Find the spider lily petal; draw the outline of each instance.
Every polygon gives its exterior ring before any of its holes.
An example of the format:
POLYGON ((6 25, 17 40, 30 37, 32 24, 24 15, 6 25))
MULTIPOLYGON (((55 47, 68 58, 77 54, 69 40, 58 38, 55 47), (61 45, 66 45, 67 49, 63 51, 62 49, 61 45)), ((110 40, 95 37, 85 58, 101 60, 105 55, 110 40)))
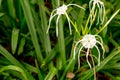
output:
POLYGON ((56 10, 57 9, 53 10, 50 16, 48 27, 46 34, 47 33, 48 33, 50 26, 52 19, 58 14, 54 14, 54 13, 56 10))
POLYGON ((103 50, 103 56, 105 51, 103 46, 103 41, 102 41, 102 38, 99 36, 98 35, 91 35, 91 34, 88 34, 84 36, 81 40, 78 41, 77 43, 75 44, 75 47, 74 47, 74 59, 75 59, 76 49, 77 47, 80 43, 81 46, 78 53, 78 67, 80 67, 80 59, 79 59, 80 58, 80 54, 83 48, 87 49, 87 52, 86 52, 86 60, 90 68, 92 68, 92 66, 91 65, 90 62, 89 63, 88 56, 89 56, 90 49, 92 49, 94 46, 98 52, 98 59, 97 60, 98 60, 98 67, 100 65, 100 51, 98 47, 97 44, 99 44, 102 47, 102 50, 103 50), (98 41, 97 39, 99 39, 98 41), (100 40, 100 41, 99 41, 100 40))
POLYGON ((90 48, 87 49, 86 58, 87 62, 90 68, 92 68, 90 63, 88 59, 89 53, 90 48))
POLYGON ((86 9, 76 4, 69 4, 66 6, 75 6, 80 8, 84 10, 86 9))
POLYGON ((70 20, 67 13, 65 13, 66 17, 68 21, 70 33, 71 36, 72 32, 70 22, 70 20))
POLYGON ((50 17, 48 26, 47 33, 49 32, 50 27, 52 19, 57 15, 58 15, 56 22, 56 36, 58 36, 58 22, 61 15, 65 15, 68 21, 69 26, 70 34, 72 34, 70 22, 70 19, 67 13, 68 7, 71 6, 76 6, 76 7, 86 10, 84 8, 76 4, 69 4, 67 5, 63 4, 63 5, 53 10, 50 17))
POLYGON ((79 60, 81 51, 83 49, 83 45, 79 50, 78 57, 78 69, 80 66, 80 58, 79 60))
POLYGON ((103 42, 102 38, 98 35, 95 35, 95 37, 97 37, 101 40, 96 42, 102 47, 103 52, 103 56, 102 56, 104 60, 104 56, 105 50, 103 46, 103 42))
MULTIPOLYGON (((78 45, 79 43, 80 45, 81 40, 80 40, 75 44, 74 49, 74 60, 75 58, 76 48, 78 45)), ((80 51, 81 51, 81 50, 80 49, 80 51)))
POLYGON ((100 52, 99 48, 95 45, 96 48, 98 52, 98 66, 100 66, 100 52))
POLYGON ((56 34, 58 38, 58 23, 60 16, 59 14, 56 21, 56 34))

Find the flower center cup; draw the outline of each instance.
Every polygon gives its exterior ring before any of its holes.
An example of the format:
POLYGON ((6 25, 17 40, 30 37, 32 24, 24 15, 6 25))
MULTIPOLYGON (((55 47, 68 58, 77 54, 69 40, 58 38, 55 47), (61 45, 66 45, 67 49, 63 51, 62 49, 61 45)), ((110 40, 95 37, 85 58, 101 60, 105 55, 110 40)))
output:
POLYGON ((93 48, 94 47, 96 43, 96 39, 95 36, 94 36, 90 34, 86 35, 85 35, 82 40, 82 42, 81 42, 84 47, 87 48, 93 48))
POLYGON ((99 3, 100 0, 95 0, 94 3, 96 3, 94 4, 99 3))
POLYGON ((65 14, 67 9, 68 9, 66 5, 63 5, 57 9, 57 14, 61 15, 59 14, 65 14))

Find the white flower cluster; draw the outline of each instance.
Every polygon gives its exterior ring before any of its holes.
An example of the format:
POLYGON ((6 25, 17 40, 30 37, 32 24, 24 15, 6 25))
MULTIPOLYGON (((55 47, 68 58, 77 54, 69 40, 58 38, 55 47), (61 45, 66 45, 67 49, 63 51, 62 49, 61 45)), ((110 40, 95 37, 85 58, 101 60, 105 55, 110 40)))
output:
POLYGON ((56 36, 58 36, 58 22, 61 15, 65 15, 68 21, 69 26, 70 34, 72 34, 70 22, 70 19, 67 13, 68 7, 71 6, 75 6, 79 8, 84 9, 84 8, 76 4, 69 4, 67 5, 63 4, 62 6, 58 7, 58 8, 53 10, 50 17, 49 21, 48 30, 47 28, 47 33, 48 33, 51 23, 52 19, 57 15, 59 16, 57 16, 56 25, 56 36))
MULTIPOLYGON (((74 49, 74 60, 77 53, 78 53, 78 65, 80 68, 80 62, 79 57, 80 59, 80 52, 81 54, 82 50, 87 49, 86 54, 86 60, 90 68, 92 67, 88 59, 88 56, 90 56, 89 53, 90 55, 90 50, 93 50, 91 49, 96 48, 97 52, 98 50, 98 55, 97 59, 98 63, 98 67, 100 64, 101 52, 102 49, 103 53, 103 57, 104 55, 105 50, 104 50, 102 38, 98 35, 86 34, 87 35, 83 36, 83 38, 76 43, 74 49), (98 45, 101 46, 101 50, 99 49, 98 45), (80 45, 80 48, 77 46, 80 45), (78 49, 78 52, 77 51, 78 49)), ((90 0, 89 4, 90 14, 90 23, 92 24, 93 21, 95 16, 96 15, 97 17, 97 25, 98 23, 103 24, 105 15, 105 10, 104 3, 102 1, 98 0, 90 0), (97 16, 96 14, 96 10, 97 12, 97 16)), ((56 35, 58 38, 58 27, 59 17, 60 19, 61 15, 65 15, 67 19, 69 27, 70 33, 71 34, 72 34, 70 21, 71 21, 67 13, 68 7, 71 6, 75 6, 81 9, 82 9, 86 10, 84 8, 76 4, 69 4, 67 5, 63 4, 63 5, 53 10, 51 13, 48 26, 47 33, 49 32, 50 27, 52 19, 56 16, 57 16, 56 23, 56 35)))
POLYGON ((89 4, 89 8, 91 13, 90 17, 91 19, 91 23, 93 21, 95 14, 96 10, 98 10, 97 17, 97 25, 98 23, 103 24, 105 16, 105 7, 103 2, 99 0, 90 0, 89 4))
POLYGON ((84 50, 84 48, 87 49, 86 55, 86 59, 89 66, 91 69, 91 65, 88 59, 89 53, 91 48, 92 49, 94 47, 97 49, 98 53, 98 67, 100 64, 100 54, 101 56, 100 51, 97 45, 98 44, 102 47, 103 53, 103 57, 104 55, 105 50, 104 50, 102 38, 98 35, 94 35, 88 34, 86 35, 80 40, 75 44, 74 51, 74 58, 75 60, 76 49, 79 44, 81 45, 80 49, 78 51, 78 65, 80 68, 80 59, 79 61, 80 54, 83 48, 84 50), (97 41, 97 39, 98 39, 98 40, 97 41))

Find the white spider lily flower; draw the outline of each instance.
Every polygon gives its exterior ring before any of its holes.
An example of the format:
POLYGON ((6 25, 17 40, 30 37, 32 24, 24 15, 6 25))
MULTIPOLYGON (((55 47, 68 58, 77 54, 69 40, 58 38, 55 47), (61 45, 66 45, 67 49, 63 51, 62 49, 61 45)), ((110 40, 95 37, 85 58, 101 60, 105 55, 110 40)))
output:
POLYGON ((100 45, 103 51, 103 57, 104 59, 104 54, 105 50, 104 50, 102 38, 98 35, 94 35, 88 34, 86 35, 80 40, 75 44, 74 51, 74 58, 75 60, 76 49, 79 44, 81 45, 80 49, 78 51, 78 69, 80 66, 80 62, 79 57, 80 59, 80 54, 83 48, 87 49, 86 56, 86 60, 90 68, 91 68, 91 65, 88 59, 89 53, 91 48, 92 49, 94 46, 98 52, 98 67, 100 64, 100 59, 101 55, 100 57, 100 51, 97 45, 98 43, 100 45))
POLYGON ((91 20, 91 24, 93 20, 95 15, 96 10, 98 9, 97 18, 97 25, 98 23, 103 24, 105 16, 105 7, 103 2, 99 0, 90 0, 89 4, 89 8, 91 13, 90 12, 91 17, 90 15, 91 20))
POLYGON ((84 8, 76 4, 69 4, 67 5, 63 4, 63 5, 57 8, 52 11, 50 16, 49 23, 48 27, 47 32, 48 33, 51 23, 52 19, 57 15, 59 16, 57 16, 56 25, 56 34, 58 37, 58 22, 61 15, 65 15, 68 21, 69 26, 70 34, 72 34, 70 22, 70 19, 67 13, 67 10, 69 6, 75 6, 79 8, 84 9, 84 8))

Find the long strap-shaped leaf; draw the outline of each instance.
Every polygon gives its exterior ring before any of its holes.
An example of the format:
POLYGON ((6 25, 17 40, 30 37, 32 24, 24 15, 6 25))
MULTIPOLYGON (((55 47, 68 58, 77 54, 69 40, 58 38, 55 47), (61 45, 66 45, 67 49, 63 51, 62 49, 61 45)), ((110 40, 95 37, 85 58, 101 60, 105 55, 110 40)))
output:
POLYGON ((44 80, 52 80, 53 76, 57 73, 57 69, 54 67, 52 67, 50 72, 49 73, 45 78, 44 80))
POLYGON ((19 33, 19 29, 13 28, 12 33, 11 43, 12 51, 13 55, 16 51, 18 42, 19 33))
MULTIPOLYGON (((96 68, 96 72, 97 72, 103 68, 104 68, 105 65, 115 56, 120 53, 120 50, 116 50, 114 51, 106 58, 101 62, 100 66, 97 66, 96 68)), ((86 71, 82 74, 80 75, 86 75, 81 77, 80 76, 80 80, 88 80, 92 75, 93 77, 93 69, 91 69, 86 71)))
POLYGON ((1 54, 6 58, 13 64, 17 66, 18 66, 24 70, 29 80, 34 80, 34 79, 26 70, 21 63, 12 56, 5 48, 0 45, 0 54, 1 54))
POLYGON ((118 9, 111 17, 106 23, 97 33, 98 34, 105 29, 115 16, 119 13, 120 9, 118 9))
POLYGON ((37 0, 38 2, 40 15, 41 20, 41 24, 38 26, 42 29, 40 30, 42 33, 43 34, 39 34, 41 39, 43 39, 41 41, 45 49, 46 54, 47 56, 49 52, 50 54, 51 49, 50 38, 49 39, 49 34, 46 34, 47 28, 48 27, 47 23, 47 19, 45 11, 44 7, 45 9, 44 3, 45 5, 44 0, 37 0))
MULTIPOLYGON (((63 24, 62 17, 60 17, 58 23, 58 43, 59 53, 57 57, 57 68, 60 69, 64 66, 62 65, 66 65, 66 60, 65 47, 65 42, 64 37, 63 24)), ((52 0, 52 3, 56 3, 54 4, 52 5, 56 7, 60 7, 60 0, 52 0), (55 6, 55 5, 56 5, 57 6, 55 6)))
POLYGON ((20 72, 24 79, 24 80, 28 80, 28 79, 24 71, 24 70, 17 66, 9 65, 10 66, 5 66, 0 69, 0 73, 7 70, 13 70, 19 72, 20 72))
POLYGON ((37 58, 40 63, 42 63, 43 59, 43 58, 40 48, 38 41, 38 40, 35 28, 35 24, 34 23, 32 14, 29 2, 29 0, 20 0, 20 2, 22 6, 24 13, 25 18, 30 32, 33 44, 35 48, 37 58))

